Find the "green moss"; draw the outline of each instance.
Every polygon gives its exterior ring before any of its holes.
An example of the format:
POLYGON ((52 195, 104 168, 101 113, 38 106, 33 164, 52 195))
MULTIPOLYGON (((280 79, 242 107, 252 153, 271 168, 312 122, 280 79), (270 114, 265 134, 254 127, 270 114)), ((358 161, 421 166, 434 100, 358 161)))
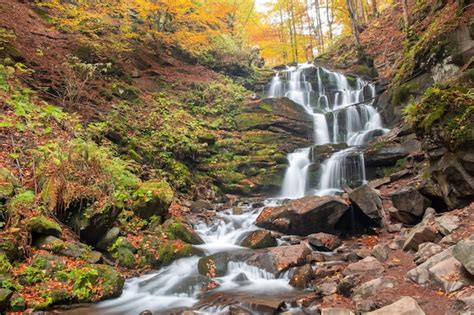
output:
POLYGON ((244 130, 254 129, 268 124, 268 123, 271 119, 270 115, 266 114, 254 113, 244 113, 237 115, 235 118, 235 122, 238 129, 243 131, 244 130))
POLYGON ((99 271, 91 266, 85 266, 85 267, 74 269, 69 273, 69 277, 73 283, 73 288, 72 295, 79 301, 92 301, 95 293, 97 281, 99 278, 99 271))
POLYGON ((186 226, 181 222, 174 222, 170 224, 169 224, 166 232, 169 238, 173 240, 179 239, 187 243, 195 245, 202 244, 203 242, 199 237, 197 234, 193 233, 192 228, 186 226))
POLYGON ((0 274, 7 273, 12 269, 12 266, 8 258, 5 253, 1 252, 0 253, 0 274))
POLYGON ((133 194, 134 203, 133 204, 133 209, 140 217, 147 219, 155 215, 165 215, 174 197, 174 192, 167 182, 163 181, 151 180, 143 183, 133 194))
POLYGON ((407 160, 408 159, 404 158, 397 161, 395 165, 391 167, 385 167, 383 170, 385 176, 389 176, 392 174, 402 170, 406 168, 407 160))
POLYGON ((48 235, 60 236, 62 232, 62 230, 59 224, 53 221, 46 217, 42 216, 38 216, 29 220, 27 224, 27 230, 33 233, 48 235))
POLYGON ((136 265, 136 259, 133 253, 129 248, 123 247, 119 247, 112 255, 112 256, 119 264, 121 266, 128 268, 134 268, 136 265))
POLYGON ((13 212, 19 209, 25 208, 29 208, 33 207, 34 203, 35 196, 33 191, 27 190, 16 195, 8 201, 7 206, 8 210, 13 212))
POLYGON ((417 89, 417 85, 414 81, 410 81, 400 86, 395 88, 392 95, 392 105, 395 106, 399 106, 408 101, 410 96, 410 94, 411 96, 413 91, 417 89))

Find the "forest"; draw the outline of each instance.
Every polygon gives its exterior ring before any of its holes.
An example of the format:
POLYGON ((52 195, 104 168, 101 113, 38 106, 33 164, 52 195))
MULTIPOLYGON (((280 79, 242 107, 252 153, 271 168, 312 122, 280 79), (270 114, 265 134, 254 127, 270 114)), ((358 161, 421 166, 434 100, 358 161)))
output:
POLYGON ((465 0, 0 0, 0 314, 141 314, 322 314, 414 315, 471 314, 474 305, 474 2, 465 0))

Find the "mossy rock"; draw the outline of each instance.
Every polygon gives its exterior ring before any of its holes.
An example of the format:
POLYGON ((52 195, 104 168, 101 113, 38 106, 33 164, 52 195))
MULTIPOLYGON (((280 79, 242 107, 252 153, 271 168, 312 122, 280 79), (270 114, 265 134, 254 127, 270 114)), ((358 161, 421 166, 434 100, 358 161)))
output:
POLYGON ((29 190, 26 190, 22 192, 17 194, 13 197, 8 200, 7 205, 7 210, 13 213, 21 209, 31 209, 34 207, 35 197, 34 192, 29 190))
POLYGON ((21 296, 15 293, 14 293, 10 300, 10 305, 9 310, 13 312, 23 312, 26 308, 26 303, 25 299, 21 296))
POLYGON ((153 216, 163 216, 168 214, 168 209, 174 197, 174 194, 172 189, 168 183, 164 181, 151 180, 143 183, 137 191, 133 195, 135 199, 133 203, 132 208, 136 214, 145 219, 149 219, 153 216))
POLYGON ((53 236, 47 236, 41 238, 36 242, 36 246, 41 249, 49 251, 53 253, 74 258, 79 258, 87 261, 90 263, 97 263, 102 257, 100 253, 92 250, 87 245, 80 243, 66 242, 59 239, 53 236))
POLYGON ((123 276, 110 266, 100 264, 92 265, 92 266, 99 271, 102 289, 102 293, 101 300, 107 299, 120 296, 122 292, 125 280, 123 276))
POLYGON ((199 245, 204 243, 200 236, 188 225, 182 222, 177 221, 171 223, 167 226, 166 233, 170 239, 179 239, 189 244, 199 245))
POLYGON ((8 289, 0 288, 0 312, 6 311, 10 304, 10 300, 14 292, 8 289))
POLYGON ((60 237, 62 230, 59 224, 44 216, 36 216, 29 220, 27 224, 27 230, 33 234, 42 235, 50 235, 60 237))
POLYGON ((115 243, 115 242, 119 237, 120 233, 120 229, 116 227, 112 227, 99 241, 95 247, 101 250, 106 250, 115 243))
POLYGON ((269 123, 272 119, 272 116, 268 114, 254 113, 243 113, 235 116, 235 122, 238 130, 243 131, 253 129, 264 129, 268 127, 269 123))
POLYGON ((4 168, 0 168, 0 200, 2 199, 6 199, 10 197, 14 194, 15 186, 16 188, 19 184, 18 180, 14 177, 8 169, 4 168))
POLYGON ((132 268, 136 267, 136 259, 133 253, 129 248, 124 247, 120 247, 112 254, 113 258, 117 261, 119 265, 128 268, 132 268))

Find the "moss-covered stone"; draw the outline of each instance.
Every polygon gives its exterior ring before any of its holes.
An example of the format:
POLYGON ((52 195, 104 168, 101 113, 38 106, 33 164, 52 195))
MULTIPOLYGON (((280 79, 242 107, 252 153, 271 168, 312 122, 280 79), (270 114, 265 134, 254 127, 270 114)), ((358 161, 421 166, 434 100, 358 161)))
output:
POLYGON ((9 200, 7 204, 7 208, 9 211, 14 213, 20 209, 31 209, 34 205, 35 196, 33 191, 27 190, 17 194, 9 200))
POLYGON ((8 289, 0 288, 0 312, 2 312, 6 310, 10 304, 10 298, 12 297, 13 293, 14 292, 8 289))
POLYGON ((62 234, 62 230, 59 224, 44 216, 36 216, 29 220, 27 224, 27 230, 31 232, 32 233, 42 235, 50 235, 58 237, 62 234))
POLYGON ((235 122, 238 130, 245 131, 245 130, 254 129, 264 128, 268 125, 271 120, 271 115, 266 114, 246 113, 242 113, 235 117, 235 122))
POLYGON ((17 185, 18 187, 18 181, 11 173, 8 169, 4 168, 0 168, 0 200, 5 199, 12 196, 14 194, 14 190, 17 185))
POLYGON ((120 234, 120 229, 116 227, 112 227, 99 241, 95 247, 101 250, 106 250, 115 243, 115 242, 118 238, 120 234))
POLYGON ((203 244, 204 243, 200 236, 189 226, 182 222, 177 221, 170 223, 167 227, 167 234, 170 239, 179 239, 187 243, 195 245, 203 244))
POLYGON ((150 219, 153 215, 160 216, 166 215, 170 205, 173 200, 174 194, 172 189, 167 182, 163 181, 151 180, 142 184, 137 191, 133 193, 134 201, 132 207, 136 214, 145 219, 150 219))
POLYGON ((128 268, 134 268, 136 265, 136 259, 133 253, 129 248, 123 247, 119 247, 112 255, 115 260, 120 264, 118 265, 128 268))

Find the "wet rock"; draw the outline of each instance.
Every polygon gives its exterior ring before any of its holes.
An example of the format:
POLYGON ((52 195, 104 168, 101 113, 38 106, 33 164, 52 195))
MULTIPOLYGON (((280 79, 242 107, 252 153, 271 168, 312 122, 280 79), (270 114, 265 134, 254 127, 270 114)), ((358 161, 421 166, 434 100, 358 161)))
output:
POLYGON ((343 275, 347 276, 350 275, 355 275, 370 274, 377 275, 381 274, 384 270, 384 268, 380 262, 374 257, 369 256, 357 262, 349 264, 343 271, 343 275))
POLYGON ((343 150, 347 148, 347 144, 343 143, 338 143, 340 144, 326 144, 313 146, 311 149, 311 155, 315 161, 323 162, 324 160, 328 158, 334 153, 343 150))
POLYGON ((151 311, 147 310, 140 312, 139 315, 153 315, 153 313, 151 311))
POLYGON ((165 227, 167 235, 172 239, 178 239, 183 241, 189 244, 195 245, 199 245, 204 243, 204 242, 197 232, 188 224, 184 222, 178 221, 174 219, 169 219, 162 225, 165 227))
POLYGON ((438 233, 435 227, 427 220, 423 221, 411 229, 407 236, 407 237, 403 246, 403 250, 413 250, 417 251, 420 244, 427 242, 432 242, 438 237, 438 233))
POLYGON ((418 250, 415 255, 414 258, 415 263, 418 265, 423 263, 427 260, 434 255, 439 253, 443 251, 443 247, 437 244, 429 242, 427 242, 419 245, 418 250))
POLYGON ((348 204, 342 198, 331 196, 320 197, 316 196, 310 196, 290 201, 283 205, 278 207, 268 207, 263 210, 257 219, 257 226, 264 228, 278 231, 287 234, 292 234, 305 236, 314 233, 323 232, 330 233, 336 231, 336 225, 348 209, 348 204))
POLYGON ((393 288, 395 286, 395 282, 391 279, 386 277, 380 277, 364 283, 356 288, 354 291, 354 295, 356 296, 356 300, 364 299, 377 294, 378 291, 389 288, 393 288))
POLYGON ((301 266, 306 263, 306 256, 312 251, 304 244, 297 245, 281 246, 272 248, 259 252, 253 254, 250 258, 246 260, 246 263, 258 267, 276 275, 293 267, 301 266))
POLYGON ((468 272, 472 275, 474 275, 474 240, 468 239, 464 240, 462 240, 454 247, 453 252, 454 257, 459 261, 468 272))
POLYGON ((266 205, 262 202, 257 202, 252 204, 252 208, 253 208, 255 209, 264 207, 266 205))
POLYGON ((367 185, 363 185, 349 192, 349 197, 356 206, 366 215, 375 222, 380 225, 382 221, 383 215, 383 210, 382 201, 378 193, 373 189, 367 185))
POLYGON ((385 244, 378 244, 374 246, 371 252, 371 255, 381 262, 383 262, 387 260, 389 255, 389 249, 387 245, 385 244))
POLYGON ((403 187, 396 191, 392 195, 392 202, 395 208, 403 212, 411 214, 415 216, 420 217, 424 214, 425 209, 431 204, 430 200, 425 197, 415 188, 411 186, 403 187))
POLYGON ((324 254, 320 253, 318 253, 314 252, 306 256, 306 261, 307 263, 322 262, 326 261, 326 257, 324 254))
POLYGON ((296 288, 303 289, 307 288, 309 285, 314 276, 313 270, 311 266, 311 265, 308 264, 297 268, 296 269, 290 279, 289 284, 296 288))
POLYGON ((164 181, 151 180, 143 183, 135 193, 136 199, 133 201, 132 208, 136 214, 145 219, 150 219, 153 215, 160 216, 168 215, 168 209, 174 197, 173 189, 164 181))
POLYGON ((458 216, 451 214, 446 214, 435 219, 435 224, 438 231, 444 235, 448 235, 458 228, 460 225, 460 220, 458 216))
POLYGON ((216 277, 221 277, 225 275, 227 271, 228 264, 230 261, 237 262, 241 262, 246 260, 253 253, 247 250, 239 251, 221 252, 217 253, 204 257, 200 258, 198 262, 198 270, 200 274, 211 278, 216 277))
POLYGON ((0 310, 1 312, 6 311, 10 303, 10 298, 12 297, 13 293, 14 292, 8 289, 0 288, 0 310))
POLYGON ((243 240, 240 245, 244 247, 247 247, 253 249, 258 249, 277 246, 277 242, 275 238, 270 231, 264 230, 256 230, 258 231, 253 231, 248 234, 243 240))
POLYGON ((403 297, 403 298, 392 304, 386 306, 374 311, 368 313, 365 315, 384 315, 388 314, 393 315, 425 315, 425 312, 421 309, 416 300, 410 297, 403 297))
POLYGON ((243 211, 241 207, 233 207, 232 209, 232 213, 235 215, 242 215, 243 211))
POLYGON ((215 287, 216 283, 209 278, 205 276, 201 275, 197 275, 193 276, 188 276, 183 278, 178 282, 167 290, 164 294, 171 295, 187 294, 190 295, 194 294, 196 292, 203 292, 207 291, 207 289, 211 287, 215 287))
POLYGON ((108 250, 108 249, 118 238, 120 234, 120 230, 118 227, 114 227, 107 231, 107 232, 99 241, 95 247, 101 250, 108 250))
POLYGON ((313 246, 316 250, 325 251, 332 251, 336 249, 336 248, 340 246, 341 242, 340 238, 334 235, 320 232, 321 233, 316 233, 308 235, 308 240, 309 244, 313 246))
POLYGON ((322 308, 321 313, 321 315, 355 315, 355 314, 352 310, 341 308, 322 308))
POLYGON ((211 210, 213 209, 213 205, 210 203, 204 200, 199 200, 192 202, 190 208, 193 213, 196 213, 201 212, 204 210, 211 210))
POLYGON ((404 223, 404 224, 413 225, 419 222, 420 218, 410 213, 402 211, 394 207, 390 207, 388 210, 389 215, 394 219, 397 221, 404 223))
POLYGON ((238 283, 241 283, 249 281, 249 280, 246 274, 244 273, 240 273, 231 280, 238 283))

